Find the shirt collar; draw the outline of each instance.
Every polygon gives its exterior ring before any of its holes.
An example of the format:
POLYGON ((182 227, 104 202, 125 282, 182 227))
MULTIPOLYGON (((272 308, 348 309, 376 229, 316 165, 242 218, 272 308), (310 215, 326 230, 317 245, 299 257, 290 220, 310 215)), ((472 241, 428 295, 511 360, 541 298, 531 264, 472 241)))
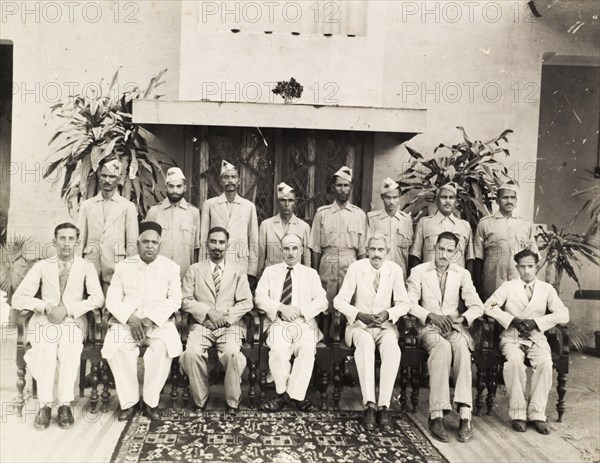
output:
MULTIPOLYGON (((167 199, 166 197, 162 202, 162 207, 163 209, 167 209, 170 207, 174 207, 169 200, 168 196, 167 199)), ((189 205, 185 199, 186 198, 182 198, 179 203, 178 206, 179 207, 186 210, 188 209, 189 205)))
MULTIPOLYGON (((282 220, 281 214, 276 214, 278 215, 274 216, 274 222, 279 223, 283 223, 283 218, 282 220)), ((291 224, 296 224, 297 222, 297 216, 296 218, 295 214, 292 214, 288 223, 291 224)))
MULTIPOLYGON (((213 261, 209 259, 209 261, 211 272, 214 272, 217 265, 213 261)), ((224 268, 225 261, 223 260, 218 264, 222 271, 224 268)))
POLYGON ((456 223, 456 218, 453 213, 448 216, 445 216, 439 211, 438 210, 434 216, 434 219, 439 223, 440 223, 445 219, 449 219, 452 223, 456 223))
MULTIPOLYGON (((118 191, 115 191, 115 192, 111 198, 108 200, 113 201, 118 201, 120 197, 120 195, 118 191)), ((104 199, 101 192, 99 192, 94 198, 97 202, 104 201, 104 199)))
MULTIPOLYGON (((226 196, 225 193, 223 193, 217 198, 219 198, 218 203, 227 203, 228 201, 226 196)), ((237 192, 232 202, 233 203, 239 204, 241 203, 239 195, 238 196, 237 192)))
POLYGON ((347 201, 344 207, 342 208, 336 200, 334 200, 332 204, 332 212, 336 212, 340 210, 344 209, 349 211, 351 210, 350 205, 350 201, 347 201))
POLYGON ((499 210, 492 214, 493 217, 497 219, 515 219, 516 217, 514 213, 509 217, 505 217, 499 210))

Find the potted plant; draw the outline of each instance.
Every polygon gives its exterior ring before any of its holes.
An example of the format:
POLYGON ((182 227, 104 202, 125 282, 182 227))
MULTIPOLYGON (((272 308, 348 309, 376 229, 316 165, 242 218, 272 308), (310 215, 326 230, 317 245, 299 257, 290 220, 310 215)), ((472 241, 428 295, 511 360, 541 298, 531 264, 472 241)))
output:
POLYGON ((422 154, 407 146, 405 146, 412 159, 407 169, 400 174, 401 196, 407 195, 410 199, 404 207, 405 212, 410 213, 414 222, 429 214, 438 188, 449 182, 456 182, 459 187, 457 202, 458 209, 462 211, 464 219, 468 221, 474 231, 482 217, 491 213, 497 187, 510 179, 507 168, 494 157, 501 153, 508 156, 509 152, 505 145, 512 130, 505 130, 498 136, 486 141, 471 141, 462 127, 457 127, 463 134, 463 142, 450 146, 441 144, 434 149, 433 155, 426 160, 422 154))
POLYGON ((65 173, 60 195, 67 203, 69 210, 82 201, 97 194, 96 172, 100 163, 105 159, 118 159, 123 167, 120 182, 123 197, 130 199, 137 205, 139 215, 143 218, 150 207, 165 198, 164 180, 162 166, 175 164, 170 158, 148 146, 145 129, 132 121, 132 103, 134 99, 147 98, 163 83, 162 78, 167 69, 152 78, 144 90, 136 86, 119 94, 117 87, 118 70, 107 87, 100 81, 101 95, 93 90, 91 96, 80 94, 72 95, 52 106, 48 117, 62 122, 49 142, 50 152, 43 178, 51 176, 59 169, 65 173))
POLYGON ((295 99, 299 99, 303 92, 303 86, 292 77, 289 81, 279 81, 276 86, 272 91, 272 93, 280 96, 284 99, 284 103, 292 103, 295 99))

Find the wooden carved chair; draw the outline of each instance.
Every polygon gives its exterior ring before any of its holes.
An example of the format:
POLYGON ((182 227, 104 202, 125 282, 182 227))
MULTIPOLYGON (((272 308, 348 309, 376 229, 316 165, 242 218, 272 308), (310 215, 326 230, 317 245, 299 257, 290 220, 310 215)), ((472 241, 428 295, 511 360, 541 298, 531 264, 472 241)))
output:
MULTIPOLYGON (((91 382, 90 409, 90 413, 96 413, 99 400, 98 385, 100 378, 101 364, 102 360, 101 355, 101 351, 103 338, 102 333, 102 319, 100 309, 96 309, 87 313, 88 327, 88 332, 81 355, 81 364, 82 369, 79 389, 80 397, 84 397, 84 387, 85 365, 88 360, 91 362, 91 369, 90 382, 91 382)), ((22 416, 22 410, 25 402, 24 397, 24 390, 26 383, 26 363, 24 358, 25 354, 32 346, 27 339, 28 325, 30 320, 33 315, 33 311, 20 311, 17 326, 17 351, 16 355, 17 373, 17 416, 22 416)), ((33 380, 32 387, 34 397, 37 397, 37 389, 35 380, 33 380)))
MULTIPOLYGON (((315 362, 315 367, 312 374, 320 394, 320 410, 328 410, 327 400, 328 401, 327 391, 329 382, 329 374, 331 370, 331 344, 329 341, 329 329, 331 318, 330 313, 321 313, 317 320, 319 328, 324 335, 324 339, 318 342, 316 347, 315 362)), ((265 314, 259 310, 259 314, 261 322, 261 330, 260 345, 259 368, 260 402, 264 401, 266 397, 267 383, 267 374, 269 370, 269 348, 266 344, 266 339, 269 333, 264 333, 263 325, 265 314)))

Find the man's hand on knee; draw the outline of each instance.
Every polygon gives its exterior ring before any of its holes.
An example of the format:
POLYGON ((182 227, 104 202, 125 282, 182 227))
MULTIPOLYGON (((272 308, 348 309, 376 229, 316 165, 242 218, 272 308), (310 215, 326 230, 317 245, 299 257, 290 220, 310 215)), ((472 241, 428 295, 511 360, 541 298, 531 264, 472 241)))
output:
POLYGON ((427 321, 429 321, 436 326, 441 330, 442 334, 446 333, 452 330, 452 321, 451 317, 443 315, 439 315, 431 313, 427 316, 427 321))
POLYGON ((292 322, 301 317, 302 317, 302 313, 300 308, 296 306, 290 305, 289 306, 285 306, 285 309, 281 311, 281 315, 283 320, 287 322, 292 322))
POLYGON ((133 338, 136 342, 143 342, 145 335, 142 319, 133 314, 132 313, 127 322, 127 324, 129 327, 131 334, 133 338))
POLYGON ((47 313, 47 317, 50 322, 54 324, 59 324, 63 323, 67 315, 67 311, 65 306, 62 303, 57 306, 55 306, 52 310, 47 313))
POLYGON ((215 309, 209 311, 207 315, 212 323, 214 324, 215 328, 227 327, 229 324, 226 319, 224 315, 219 312, 215 309))
POLYGON ((373 325, 378 325, 379 323, 379 318, 375 315, 362 312, 359 312, 356 317, 356 319, 368 326, 373 325))

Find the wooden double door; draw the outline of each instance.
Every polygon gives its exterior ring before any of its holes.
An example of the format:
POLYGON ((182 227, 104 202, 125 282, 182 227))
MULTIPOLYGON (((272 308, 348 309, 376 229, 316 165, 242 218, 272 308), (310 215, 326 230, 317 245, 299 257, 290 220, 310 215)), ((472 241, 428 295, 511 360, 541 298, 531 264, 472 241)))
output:
POLYGON ((295 189, 297 196, 297 215, 310 224, 318 207, 333 201, 331 176, 344 164, 354 170, 352 203, 370 211, 373 165, 373 134, 368 132, 237 127, 202 126, 189 129, 186 133, 186 154, 185 158, 186 176, 190 179, 189 200, 200 208, 206 199, 222 194, 219 179, 221 161, 226 160, 237 166, 240 172, 240 194, 256 205, 259 222, 277 213, 276 185, 283 181, 295 189))

